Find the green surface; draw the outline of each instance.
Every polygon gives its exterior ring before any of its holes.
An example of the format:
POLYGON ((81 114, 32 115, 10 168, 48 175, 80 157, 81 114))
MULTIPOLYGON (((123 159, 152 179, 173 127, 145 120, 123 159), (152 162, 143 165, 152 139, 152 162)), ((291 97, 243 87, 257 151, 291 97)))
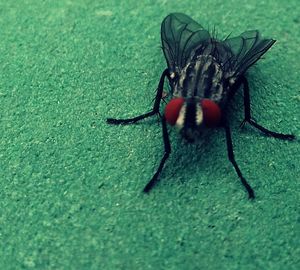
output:
POLYGON ((149 111, 161 71, 166 67, 160 47, 160 23, 167 14, 174 11, 187 13, 206 27, 216 27, 219 36, 236 35, 247 29, 260 29, 264 36, 276 38, 278 42, 249 74, 254 118, 271 129, 299 135, 300 71, 300 9, 298 0, 291 0, 288 4, 281 0, 251 1, 216 0, 206 1, 103 1, 2 1, 0 5, 0 118, 0 181, 0 269, 300 269, 299 182, 299 141, 287 142, 265 137, 249 127, 242 131, 238 127, 243 115, 242 96, 237 96, 232 111, 232 127, 236 159, 242 171, 255 190, 257 197, 253 202, 249 200, 226 156, 225 138, 222 130, 213 131, 196 145, 183 145, 174 131, 171 136, 173 151, 158 185, 148 196, 140 192, 154 172, 162 155, 161 128, 154 118, 134 126, 108 126, 105 122, 106 117, 130 117, 149 111))

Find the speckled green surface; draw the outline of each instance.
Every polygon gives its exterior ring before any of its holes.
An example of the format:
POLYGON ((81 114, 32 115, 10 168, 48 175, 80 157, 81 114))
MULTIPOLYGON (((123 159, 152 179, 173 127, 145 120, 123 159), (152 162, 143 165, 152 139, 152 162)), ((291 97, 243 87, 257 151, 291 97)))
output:
POLYGON ((241 96, 237 96, 232 111, 232 127, 236 159, 242 171, 255 190, 257 197, 254 201, 249 201, 227 157, 223 131, 213 131, 197 145, 183 145, 174 131, 171 136, 173 151, 158 185, 148 196, 140 192, 155 171, 162 153, 161 129, 155 118, 133 126, 108 126, 105 122, 106 117, 134 116, 149 110, 160 75, 165 66, 160 46, 160 23, 167 14, 174 11, 186 13, 207 27, 216 27, 221 38, 229 34, 236 35, 247 29, 260 29, 264 35, 279 40, 275 45, 249 74, 254 116, 260 123, 272 129, 299 135, 300 73, 300 9, 298 0, 286 2, 277 0, 255 1, 138 1, 39 1, 27 0, 23 1, 0 1, 0 137, 0 182, 0 269, 300 269, 299 180, 299 141, 287 142, 265 137, 251 128, 241 131, 238 127, 243 115, 241 96))

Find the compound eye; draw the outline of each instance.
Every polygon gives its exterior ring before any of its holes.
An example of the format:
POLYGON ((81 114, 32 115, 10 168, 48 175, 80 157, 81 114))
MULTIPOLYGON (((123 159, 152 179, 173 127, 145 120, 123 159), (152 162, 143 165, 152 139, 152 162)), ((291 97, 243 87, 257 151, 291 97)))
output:
POLYGON ((167 122, 171 125, 175 125, 181 109, 184 102, 184 98, 174 98, 167 104, 165 108, 165 112, 164 116, 165 116, 167 122))
POLYGON ((209 99, 204 99, 201 101, 201 105, 203 113, 203 119, 206 126, 211 127, 216 127, 220 123, 221 117, 221 110, 219 106, 216 103, 209 99))

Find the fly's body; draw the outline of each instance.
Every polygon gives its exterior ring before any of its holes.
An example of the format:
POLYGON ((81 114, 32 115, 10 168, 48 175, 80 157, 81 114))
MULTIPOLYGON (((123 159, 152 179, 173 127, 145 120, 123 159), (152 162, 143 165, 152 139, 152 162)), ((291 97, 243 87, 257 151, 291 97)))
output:
POLYGON ((177 126, 183 138, 189 142, 193 142, 200 137, 203 129, 208 128, 219 127, 225 129, 228 157, 246 190, 250 198, 254 198, 254 191, 243 176, 234 158, 233 148, 229 123, 226 113, 226 109, 231 99, 242 85, 244 89, 244 98, 245 116, 242 127, 246 122, 268 135, 281 139, 294 140, 294 135, 277 133, 269 130, 256 123, 251 117, 249 88, 245 74, 249 67, 256 63, 267 50, 274 44, 275 40, 262 38, 257 30, 244 32, 240 36, 223 40, 218 40, 213 37, 199 24, 186 15, 179 13, 174 13, 167 16, 163 21, 161 27, 161 36, 163 52, 168 66, 162 73, 158 86, 153 109, 149 112, 130 119, 106 119, 109 124, 130 124, 157 114, 161 117, 165 153, 156 172, 144 189, 145 193, 150 191, 157 181, 165 163, 171 152, 171 147, 167 125, 177 126), (163 97, 164 82, 167 77, 171 88, 171 100, 167 103, 163 116, 160 112, 160 104, 163 97))
POLYGON ((204 100, 211 100, 221 108, 226 104, 227 95, 226 94, 228 87, 224 84, 225 80, 221 65, 217 61, 215 57, 211 55, 195 55, 186 65, 181 71, 173 75, 178 77, 178 80, 174 82, 171 88, 174 89, 173 98, 183 98, 187 103, 181 108, 180 113, 181 117, 176 120, 176 125, 181 131, 182 136, 189 142, 193 142, 200 134, 203 121, 203 113, 202 106, 200 106, 200 102, 204 100))
POLYGON ((193 60, 186 65, 178 75, 179 79, 174 86, 174 97, 193 98, 193 97, 201 99, 207 98, 213 100, 217 103, 223 103, 226 96, 224 90, 227 89, 223 87, 224 77, 223 79, 224 74, 222 70, 221 65, 217 62, 213 56, 209 55, 202 55, 193 60))

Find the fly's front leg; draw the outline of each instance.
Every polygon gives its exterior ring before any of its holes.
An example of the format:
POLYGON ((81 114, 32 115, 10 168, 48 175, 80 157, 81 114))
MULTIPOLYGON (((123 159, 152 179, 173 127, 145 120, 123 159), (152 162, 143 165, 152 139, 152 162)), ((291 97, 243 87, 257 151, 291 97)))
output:
POLYGON ((158 181, 159 180, 159 176, 163 168, 165 163, 169 156, 171 152, 171 148, 168 131, 167 128, 166 120, 164 116, 162 116, 162 131, 164 146, 164 154, 162 158, 159 166, 156 172, 152 178, 145 187, 143 191, 146 193, 148 193, 154 186, 158 181))
POLYGON ((165 77, 169 77, 169 73, 168 69, 165 69, 162 74, 159 82, 155 99, 153 108, 150 112, 140 115, 139 116, 127 119, 120 119, 108 118, 107 121, 108 124, 132 124, 143 119, 150 117, 154 115, 159 114, 160 101, 161 101, 163 94, 163 90, 165 77))
POLYGON ((242 128, 245 124, 247 122, 254 127, 258 129, 268 136, 271 136, 280 139, 287 140, 291 140, 295 139, 295 136, 291 134, 284 134, 271 131, 262 126, 258 124, 252 119, 251 115, 250 100, 249 87, 247 79, 244 77, 242 77, 241 84, 243 84, 244 92, 244 103, 245 117, 242 123, 241 122, 241 126, 242 128))
POLYGON ((252 199, 255 197, 253 189, 251 187, 243 176, 235 160, 232 141, 231 135, 230 128, 228 123, 224 121, 223 127, 225 128, 226 138, 227 147, 228 157, 233 166, 234 166, 235 170, 239 177, 241 181, 241 182, 247 191, 250 199, 252 199))

